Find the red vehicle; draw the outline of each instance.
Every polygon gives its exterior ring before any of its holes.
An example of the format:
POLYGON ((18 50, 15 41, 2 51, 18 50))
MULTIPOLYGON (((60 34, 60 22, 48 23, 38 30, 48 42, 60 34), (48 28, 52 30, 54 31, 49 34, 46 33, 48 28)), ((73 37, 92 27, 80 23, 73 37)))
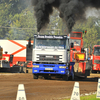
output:
POLYGON ((74 70, 75 75, 80 77, 84 77, 87 78, 85 77, 90 76, 90 67, 88 61, 86 61, 85 57, 86 59, 85 55, 86 57, 86 52, 83 48, 83 43, 82 32, 72 32, 70 36, 70 42, 74 44, 74 48, 71 49, 70 56, 70 61, 75 61, 74 70))
POLYGON ((74 49, 78 52, 80 53, 82 48, 83 48, 83 43, 82 32, 73 32, 75 31, 72 32, 70 38, 72 43, 73 41, 74 45, 74 49))
POLYGON ((100 72, 100 45, 95 45, 93 46, 92 59, 92 72, 95 73, 100 72))
POLYGON ((18 72, 22 73, 26 71, 24 71, 25 68, 22 64, 22 67, 20 63, 20 65, 16 64, 16 65, 17 66, 13 65, 13 55, 12 54, 8 54, 6 51, 4 55, 3 53, 3 49, 0 45, 0 72, 18 72))
MULTIPOLYGON (((3 49, 3 54, 4 56, 6 51, 8 55, 9 54, 13 55, 13 60, 11 65, 10 63, 10 67, 17 66, 23 66, 26 62, 26 46, 28 41, 26 40, 8 40, 0 39, 0 45, 3 49)), ((32 68, 32 63, 31 62, 26 66, 32 68)), ((32 43, 34 42, 32 41, 31 41, 32 43)))
POLYGON ((73 31, 70 36, 70 42, 71 42, 74 44, 74 48, 71 48, 71 51, 72 49, 74 54, 73 57, 70 57, 71 62, 73 58, 74 61, 75 59, 75 53, 81 53, 83 47, 83 43, 82 32, 75 32, 73 31))

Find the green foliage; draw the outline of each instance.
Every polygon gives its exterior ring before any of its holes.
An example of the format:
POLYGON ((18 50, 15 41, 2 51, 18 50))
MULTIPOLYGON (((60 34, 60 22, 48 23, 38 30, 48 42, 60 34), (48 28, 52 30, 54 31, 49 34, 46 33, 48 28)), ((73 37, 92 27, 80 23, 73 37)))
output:
MULTIPOLYGON (((18 39, 24 39, 26 40, 30 38, 28 37, 33 37, 33 34, 37 34, 37 30, 36 25, 37 27, 36 19, 34 13, 33 7, 31 7, 31 0, 0 0, 0 38, 9 39, 13 39, 11 40, 18 39)), ((73 28, 73 31, 80 31, 87 30, 87 33, 85 34, 83 34, 84 42, 84 47, 92 46, 96 44, 100 44, 100 25, 100 18, 92 17, 90 17, 86 20, 77 21, 73 28)), ((61 18, 59 16, 59 11, 56 9, 54 9, 54 11, 52 15, 50 17, 50 22, 44 30, 41 30, 40 34, 63 35, 67 34, 67 28, 65 24, 61 18)))
POLYGON ((9 30, 11 31, 9 31, 6 38, 9 39, 29 39, 29 37, 33 37, 33 34, 36 34, 36 22, 34 17, 33 19, 33 13, 27 9, 26 9, 24 10, 23 10, 21 14, 17 14, 13 17, 12 22, 10 25, 10 27, 11 27, 13 28, 9 30), (13 35, 10 35, 11 34, 13 35))
POLYGON ((4 38, 8 36, 9 33, 8 33, 10 30, 11 29, 6 27, 10 27, 10 24, 13 23, 13 19, 12 21, 13 17, 14 16, 17 14, 19 14, 16 16, 19 16, 22 11, 23 10, 28 7, 28 4, 30 3, 28 3, 30 0, 29 1, 25 0, 0 0, 0 27, 1 25, 0 32, 0 38, 4 38))
MULTIPOLYGON (((80 100, 100 100, 99 98, 96 98, 96 95, 90 95, 88 96, 84 96, 80 97, 80 100)), ((71 100, 69 99, 63 99, 66 100, 71 100)))
POLYGON ((87 30, 87 33, 85 34, 83 34, 84 46, 84 47, 88 47, 92 46, 93 48, 93 45, 98 44, 98 43, 100 40, 98 38, 99 34, 98 36, 99 32, 99 25, 96 25, 96 23, 98 20, 94 17, 90 17, 86 20, 82 20, 77 22, 73 28, 73 32, 74 30, 77 31, 75 30, 79 31, 83 32, 83 31, 87 30), (98 29, 98 30, 97 31, 97 29, 98 29))

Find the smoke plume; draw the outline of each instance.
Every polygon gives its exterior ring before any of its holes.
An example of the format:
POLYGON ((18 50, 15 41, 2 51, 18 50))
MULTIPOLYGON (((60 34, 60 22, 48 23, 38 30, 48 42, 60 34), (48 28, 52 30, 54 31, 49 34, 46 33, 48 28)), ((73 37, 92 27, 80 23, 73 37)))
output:
POLYGON ((64 20, 68 29, 69 34, 72 30, 72 28, 77 20, 79 20, 83 18, 85 18, 85 12, 88 7, 93 7, 97 9, 99 9, 100 7, 100 0, 32 0, 32 4, 34 7, 35 14, 37 22, 37 30, 38 32, 44 27, 48 24, 49 24, 49 16, 51 15, 53 11, 53 7, 58 9, 59 13, 60 12, 59 16, 64 20))

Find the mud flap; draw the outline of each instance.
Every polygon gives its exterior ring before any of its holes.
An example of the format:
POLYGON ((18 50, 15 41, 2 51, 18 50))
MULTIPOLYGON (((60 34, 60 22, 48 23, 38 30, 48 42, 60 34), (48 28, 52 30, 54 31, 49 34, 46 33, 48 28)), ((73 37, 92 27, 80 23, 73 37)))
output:
POLYGON ((70 62, 71 67, 72 65, 71 70, 71 75, 73 81, 74 79, 74 68, 75 62, 70 62))

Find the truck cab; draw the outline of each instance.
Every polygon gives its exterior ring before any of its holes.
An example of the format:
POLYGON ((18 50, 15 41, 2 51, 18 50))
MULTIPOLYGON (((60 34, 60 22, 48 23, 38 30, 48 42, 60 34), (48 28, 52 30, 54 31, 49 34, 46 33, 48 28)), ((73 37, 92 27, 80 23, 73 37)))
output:
POLYGON ((83 48, 83 43, 82 32, 77 32, 73 31, 70 36, 70 42, 73 42, 74 44, 74 48, 71 49, 74 49, 78 52, 80 53, 82 48, 83 48))
POLYGON ((72 73, 70 73, 69 68, 69 64, 73 65, 74 63, 72 62, 71 64, 70 59, 70 54, 69 52, 70 48, 69 41, 69 37, 66 35, 61 35, 63 36, 59 35, 34 35, 34 42, 32 52, 32 56, 33 54, 32 58, 33 66, 32 70, 33 76, 34 79, 38 79, 39 76, 43 76, 46 80, 49 77, 54 76, 61 77, 66 80, 67 80, 70 75, 72 75, 72 73))
POLYGON ((94 45, 93 47, 92 60, 92 72, 100 72, 100 45, 94 45))
MULTIPOLYGON (((83 46, 83 43, 82 32, 77 32, 73 31, 70 36, 70 43, 73 43, 74 45, 74 47, 69 49, 71 49, 71 52, 69 53, 74 53, 73 54, 73 58, 72 56, 70 57, 70 61, 74 61, 78 58, 74 58, 76 57, 76 54, 81 54, 85 57, 83 46)), ((72 55, 72 54, 69 54, 71 55, 72 55)), ((84 61, 84 58, 83 59, 84 61)))

